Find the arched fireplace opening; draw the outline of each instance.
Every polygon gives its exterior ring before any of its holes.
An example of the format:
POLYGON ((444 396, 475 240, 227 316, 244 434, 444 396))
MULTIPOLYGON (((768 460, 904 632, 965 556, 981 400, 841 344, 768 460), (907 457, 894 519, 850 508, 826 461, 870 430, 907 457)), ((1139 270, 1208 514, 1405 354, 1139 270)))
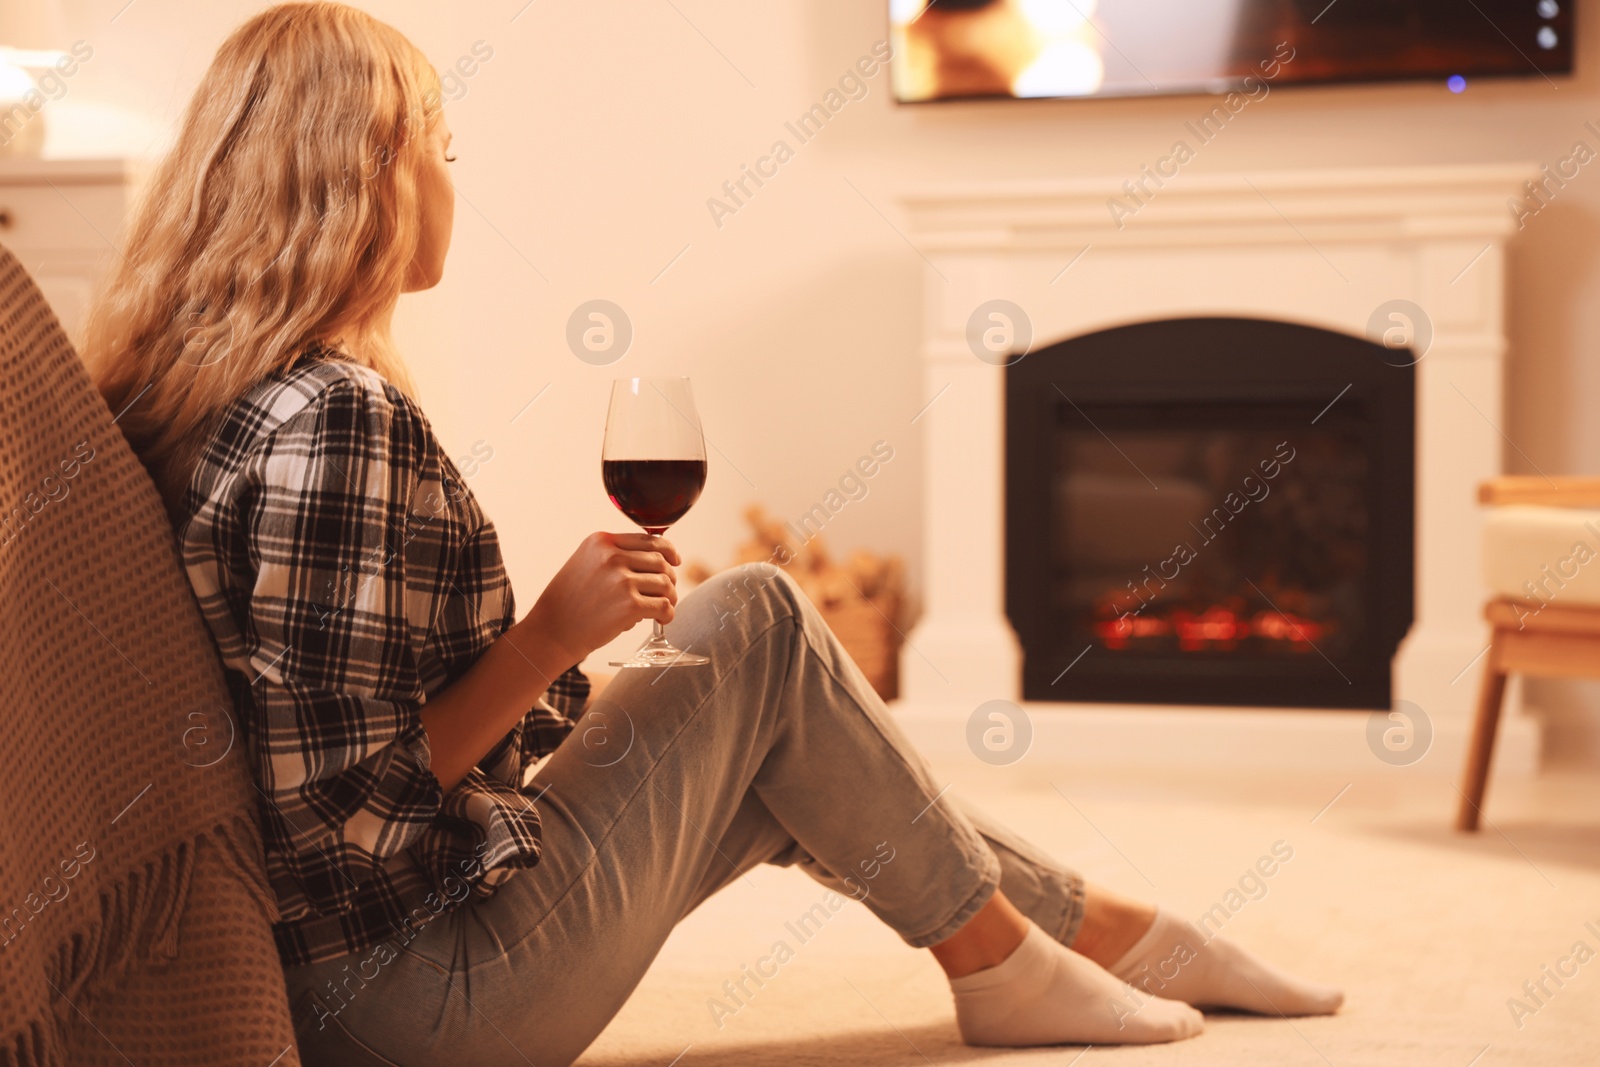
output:
POLYGON ((1390 707, 1391 660, 1413 620, 1415 375, 1410 352, 1306 325, 1242 318, 1198 318, 1140 323, 1080 336, 1028 354, 1006 369, 1006 609, 1023 649, 1023 697, 1028 700, 1371 709, 1390 707))

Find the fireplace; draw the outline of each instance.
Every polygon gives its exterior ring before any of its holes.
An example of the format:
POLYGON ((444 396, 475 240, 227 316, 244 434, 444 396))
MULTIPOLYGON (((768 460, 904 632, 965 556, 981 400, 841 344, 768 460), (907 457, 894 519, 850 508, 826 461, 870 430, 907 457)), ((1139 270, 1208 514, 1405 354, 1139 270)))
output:
POLYGON ((1333 331, 1262 319, 1202 318, 1148 322, 1092 333, 1029 354, 1006 369, 1005 605, 1022 648, 1022 696, 1035 701, 1372 709, 1391 706, 1391 660, 1413 620, 1413 482, 1414 356, 1333 331))
MULTIPOLYGON (((1348 711, 1404 701, 1424 711, 1434 731, 1428 762, 1459 767, 1485 647, 1477 483, 1500 472, 1508 246, 1517 234, 1507 197, 1538 169, 1521 164, 1186 174, 1118 229, 1105 212, 1124 178, 978 181, 912 190, 903 196, 904 234, 923 258, 922 376, 911 418, 923 440, 920 611, 902 651, 898 715, 925 751, 971 760, 967 737, 997 701, 1016 702, 1033 730, 1029 760, 1189 768, 1198 757, 1220 766, 1370 770, 1370 715, 1348 711), (1065 496, 1150 488, 1087 420, 1092 419, 1160 487, 1151 500, 1182 486, 1208 516, 1287 440, 1295 458, 1178 571, 1229 564, 1277 605, 1266 614, 1213 573, 1203 573, 1222 602, 1175 603, 1180 579, 1144 584, 1178 546, 1157 541, 1159 516, 1120 524, 1151 543, 1101 545, 1094 584, 1076 590, 1059 570, 1050 536, 1081 549, 1093 530, 1062 524, 1061 467, 1083 474, 1065 496), (1279 522, 1274 510, 1314 485, 1365 503, 1312 533, 1330 541, 1312 556, 1246 570, 1258 543, 1307 542, 1304 520, 1279 522), (1136 581, 1150 602, 1114 649, 1092 624, 1117 621, 1054 618, 1034 630, 1026 604, 1062 594, 1081 608, 1136 581), (1051 441, 1026 447, 1037 468, 1030 522, 1014 519, 1007 482, 1026 468, 1010 461, 1010 389, 1055 366, 1019 399, 1039 407, 1051 441), (1390 366, 1364 341, 1396 301, 1407 301, 1429 330, 1411 367, 1390 366), (1012 319, 1035 346, 1011 368, 973 346, 996 300, 1011 304, 1012 319), (1158 340, 1113 358, 1105 346, 1130 325, 1158 340), (1207 676, 1249 660, 1254 680, 1225 682, 1207 676), (1219 474, 1190 462, 1210 449, 1227 457, 1219 474), (1021 548, 1041 563, 1025 573, 1011 565, 1021 548), (1252 332, 1243 344, 1228 339, 1231 327, 1252 332)), ((1510 692, 1495 772, 1533 768, 1538 747, 1538 723, 1510 692)))

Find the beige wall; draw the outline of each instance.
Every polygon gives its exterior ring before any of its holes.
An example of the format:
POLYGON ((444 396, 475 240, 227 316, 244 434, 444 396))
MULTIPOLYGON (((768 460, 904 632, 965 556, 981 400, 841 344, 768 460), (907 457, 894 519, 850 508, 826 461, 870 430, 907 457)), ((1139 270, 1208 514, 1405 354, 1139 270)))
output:
MULTIPOLYGON (((626 4, 536 0, 512 23, 524 0, 368 0, 365 7, 402 28, 443 68, 482 42, 494 51, 447 109, 459 150, 456 242, 440 289, 408 299, 397 322, 440 436, 456 455, 483 439, 496 451, 473 484, 496 519, 525 604, 588 529, 626 527, 601 494, 597 465, 607 380, 621 374, 693 375, 714 454, 706 497, 674 534, 688 556, 721 564, 742 537, 738 514, 752 500, 792 518, 811 506, 875 440, 891 442, 897 457, 827 529, 831 544, 901 550, 915 567, 919 551, 920 447, 911 418, 925 402, 916 360, 922 260, 897 232, 896 193, 918 183, 970 178, 1134 175, 1183 136, 1183 123, 1209 109, 1201 98, 894 106, 883 73, 807 145, 783 129, 887 33, 884 0, 635 0, 626 4), (594 296, 617 301, 633 317, 634 348, 613 367, 590 367, 569 354, 562 338, 571 309, 594 296), (705 202, 782 137, 796 154, 741 210, 715 224, 705 202), (551 388, 513 425, 510 418, 548 382, 551 388)), ((1557 162, 1581 139, 1600 149, 1585 121, 1600 123, 1600 19, 1582 18, 1578 79, 1475 82, 1459 97, 1436 85, 1277 90, 1250 106, 1178 176, 1287 167, 1495 161, 1557 162)), ((1595 302, 1600 163, 1591 164, 1525 228, 1513 251, 1507 469, 1600 473, 1600 422, 1589 413, 1600 382, 1600 309, 1595 302)), ((262 5, 244 0, 134 0, 62 0, 73 32, 97 49, 62 101, 59 151, 148 150, 170 123, 226 29, 262 5), (105 120, 104 109, 118 109, 90 145, 65 127, 105 120)), ((1593 691, 1544 683, 1535 698, 1556 709, 1558 744, 1600 755, 1593 691)))

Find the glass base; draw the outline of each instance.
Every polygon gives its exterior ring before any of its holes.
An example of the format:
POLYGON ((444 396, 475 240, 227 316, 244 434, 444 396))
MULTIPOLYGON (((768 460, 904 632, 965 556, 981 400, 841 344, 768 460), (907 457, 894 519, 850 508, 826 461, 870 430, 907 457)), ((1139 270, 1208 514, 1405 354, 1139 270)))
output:
POLYGON ((625 668, 692 666, 709 664, 710 660, 706 656, 678 649, 662 638, 657 640, 653 638, 640 647, 627 661, 609 661, 610 666, 625 668))

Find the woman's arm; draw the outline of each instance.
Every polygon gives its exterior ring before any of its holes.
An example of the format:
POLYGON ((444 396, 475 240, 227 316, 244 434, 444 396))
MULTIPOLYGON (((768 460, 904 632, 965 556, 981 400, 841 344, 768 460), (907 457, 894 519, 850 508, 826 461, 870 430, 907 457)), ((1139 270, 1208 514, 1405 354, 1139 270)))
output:
POLYGON ((430 699, 419 712, 431 748, 431 770, 447 792, 536 704, 554 679, 577 662, 546 634, 530 630, 527 617, 506 631, 460 678, 430 699))
POLYGON ((555 678, 596 649, 647 618, 670 622, 677 598, 673 568, 681 560, 669 540, 642 534, 591 534, 556 575, 530 612, 506 632, 455 682, 429 699, 419 713, 431 750, 430 769, 447 792, 529 711, 555 678))

